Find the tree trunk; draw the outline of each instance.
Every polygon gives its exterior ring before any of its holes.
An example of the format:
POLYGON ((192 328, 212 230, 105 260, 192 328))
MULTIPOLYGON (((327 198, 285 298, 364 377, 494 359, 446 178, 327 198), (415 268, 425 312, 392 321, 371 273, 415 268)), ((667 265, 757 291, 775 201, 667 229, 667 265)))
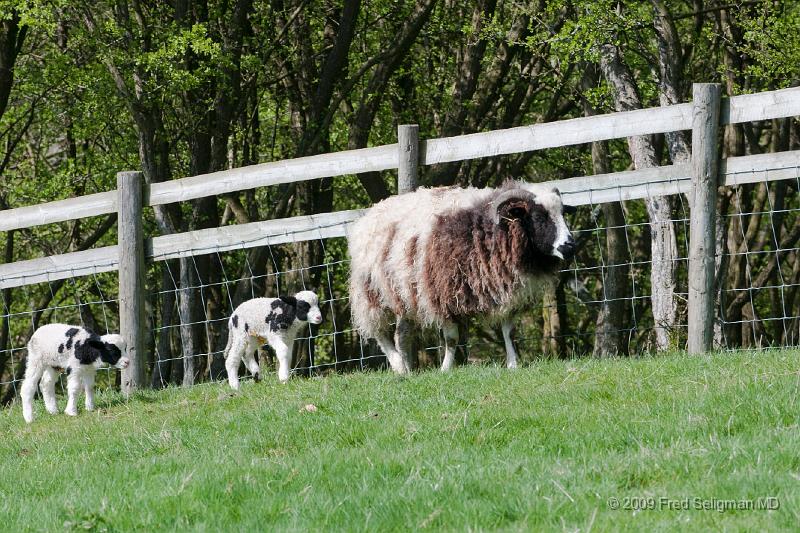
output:
POLYGON ((178 312, 180 320, 180 335, 183 358, 183 375, 182 386, 188 386, 193 385, 195 380, 195 362, 194 358, 197 353, 195 335, 196 329, 194 325, 197 320, 196 306, 194 296, 196 280, 193 258, 179 258, 179 265, 178 312))
MULTIPOLYGON (((627 279, 628 275, 628 262, 632 259, 628 255, 624 215, 621 202, 609 202, 601 205, 605 228, 606 252, 604 261, 602 293, 603 298, 596 321, 593 355, 601 357, 628 353, 626 320, 629 295, 627 279)), ((591 146, 593 172, 597 174, 606 174, 612 171, 610 161, 608 142, 593 142, 591 146)), ((582 91, 587 91, 597 84, 598 74, 592 65, 584 64, 585 74, 582 80, 582 91)), ((585 97, 582 101, 585 116, 592 116, 598 114, 585 97)))
MULTIPOLYGON (((663 351, 675 347, 677 338, 676 331, 677 308, 674 296, 676 284, 674 259, 678 256, 676 234, 671 218, 671 198, 664 196, 645 198, 652 236, 651 255, 651 300, 656 346, 658 350, 663 351)), ((615 44, 601 45, 601 69, 613 92, 617 111, 627 111, 643 107, 632 74, 623 60, 619 49, 615 44)), ((649 136, 628 137, 629 151, 637 169, 659 166, 652 140, 649 136)))
POLYGON ((175 268, 168 263, 161 266, 160 295, 159 309, 160 327, 157 342, 157 346, 151 378, 151 386, 156 389, 165 387, 170 381, 172 365, 171 363, 172 355, 171 336, 176 298, 171 286, 172 280, 169 271, 175 268))
MULTIPOLYGON (((2 289, 2 309, 0 309, 4 316, 0 328, 0 382, 3 381, 2 377, 4 373, 8 360, 11 359, 8 349, 10 334, 10 319, 12 300, 12 291, 10 288, 2 289)), ((3 264, 7 264, 13 262, 14 248, 14 231, 7 231, 6 238, 3 260, 3 264)))

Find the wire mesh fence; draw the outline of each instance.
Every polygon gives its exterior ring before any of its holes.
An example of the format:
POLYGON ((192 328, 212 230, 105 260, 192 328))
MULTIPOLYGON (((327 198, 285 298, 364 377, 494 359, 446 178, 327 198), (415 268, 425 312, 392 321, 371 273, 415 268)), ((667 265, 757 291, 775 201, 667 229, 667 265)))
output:
MULTIPOLYGON (((283 244, 256 245, 264 241, 242 242, 238 249, 187 249, 180 259, 154 257, 148 268, 147 318, 149 323, 147 374, 152 387, 225 379, 223 353, 227 338, 227 320, 235 308, 246 299, 315 290, 325 319, 320 326, 308 326, 294 344, 293 371, 299 375, 320 375, 330 372, 383 368, 387 362, 373 341, 361 338, 351 325, 348 295, 349 262, 346 238, 310 238, 305 229, 294 239, 290 231, 281 234, 283 244)), ((670 217, 665 220, 653 220, 645 199, 631 200, 626 186, 612 188, 617 200, 608 202, 610 189, 586 189, 589 201, 568 221, 579 244, 578 255, 558 273, 558 282, 543 292, 541 303, 519 313, 516 340, 523 361, 540 357, 646 353, 658 349, 657 331, 666 331, 672 349, 686 346, 690 202, 683 179, 648 183, 660 196, 669 193, 670 217), (671 247, 666 259, 653 259, 652 244, 656 230, 668 236, 671 247), (658 320, 653 313, 654 293, 669 294, 670 313, 658 320), (667 268, 672 286, 653 289, 651 277, 654 268, 667 268), (595 203, 592 198, 596 192, 604 201, 595 203)), ((800 169, 794 169, 793 178, 771 181, 769 173, 757 184, 743 174, 727 175, 728 187, 721 187, 717 235, 717 321, 715 325, 715 346, 726 349, 798 346, 800 336, 800 169)), ((27 340, 38 325, 57 322, 81 325, 99 333, 118 331, 117 273, 106 272, 4 290, 0 347, 0 394, 6 404, 16 396, 24 370, 27 340)), ((498 326, 474 320, 465 325, 460 344, 464 357, 474 361, 502 361, 502 340, 498 326)), ((421 334, 417 358, 421 367, 438 365, 442 344, 436 331, 421 334)), ((100 387, 118 387, 118 373, 110 371, 99 374, 100 387)), ((270 348, 263 348, 262 370, 273 369, 270 348)))
POLYGON ((723 201, 730 204, 730 211, 721 215, 722 225, 719 283, 719 344, 726 347, 743 347, 796 346, 800 343, 800 303, 798 291, 800 282, 800 193, 800 178, 737 185, 744 174, 731 174, 728 181, 735 186, 728 188, 723 201))

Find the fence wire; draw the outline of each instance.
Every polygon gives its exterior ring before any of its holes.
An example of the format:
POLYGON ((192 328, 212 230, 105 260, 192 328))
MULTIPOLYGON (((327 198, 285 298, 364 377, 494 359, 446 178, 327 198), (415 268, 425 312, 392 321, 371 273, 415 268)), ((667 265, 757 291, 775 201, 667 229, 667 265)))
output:
MULTIPOLYGON (((187 257, 176 259, 155 258, 148 268, 147 314, 150 326, 147 367, 150 384, 155 387, 225 379, 223 353, 227 338, 227 322, 234 309, 246 299, 315 290, 325 319, 320 326, 308 326, 294 343, 293 373, 300 375, 383 368, 387 362, 373 341, 363 339, 352 329, 347 288, 349 267, 345 237, 307 239, 307 232, 294 243, 264 245, 243 241, 239 250, 190 249, 187 257)), ((667 180, 647 185, 671 192, 669 217, 658 225, 651 222, 646 200, 627 200, 632 187, 614 187, 617 202, 594 203, 591 195, 602 192, 606 200, 610 189, 588 189, 589 202, 567 220, 580 247, 577 256, 558 273, 558 282, 542 295, 542 302, 519 314, 516 341, 523 361, 539 357, 645 353, 658 348, 657 331, 666 330, 673 349, 686 347, 690 203, 685 180, 667 180), (658 322, 653 316, 651 271, 666 264, 654 262, 651 245, 657 228, 667 228, 672 251, 665 261, 673 273, 674 284, 670 289, 673 311, 667 322, 658 322)), ((723 349, 756 348, 800 345, 800 178, 769 181, 769 174, 757 184, 745 174, 728 175, 729 187, 721 187, 717 237, 717 320, 714 345, 723 349)), ((118 331, 117 273, 111 272, 15 288, 0 315, 6 339, 0 350, 0 397, 7 403, 16 396, 24 370, 27 340, 38 325, 55 322, 81 325, 99 333, 118 331)), ((467 323, 459 343, 463 356, 473 361, 503 361, 504 351, 499 328, 474 320, 467 323)), ((438 332, 429 331, 419 337, 417 357, 422 367, 438 365, 442 346, 438 332)), ((99 375, 100 386, 118 387, 118 372, 106 371, 99 375)), ((275 369, 269 348, 262 350, 262 371, 275 369)))

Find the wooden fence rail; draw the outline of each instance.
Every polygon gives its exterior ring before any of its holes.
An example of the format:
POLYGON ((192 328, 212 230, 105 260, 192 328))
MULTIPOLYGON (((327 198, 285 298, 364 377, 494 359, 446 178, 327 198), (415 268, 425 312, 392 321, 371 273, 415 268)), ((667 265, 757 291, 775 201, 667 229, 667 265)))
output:
MULTIPOLYGON (((427 165, 580 144, 632 136, 662 133, 692 129, 691 103, 608 114, 439 139, 424 140, 419 142, 420 164, 427 165)), ((150 206, 166 204, 272 185, 375 171, 397 169, 399 164, 398 143, 376 147, 344 151, 260 164, 153 184, 144 188, 144 204, 150 206)), ((116 191, 109 191, 0 212, 0 232, 117 212, 116 191)), ((720 125, 795 116, 800 115, 800 87, 734 97, 722 101, 720 125)))
MULTIPOLYGON (((120 270, 120 299, 138 307, 134 292, 142 293, 144 269, 137 266, 135 255, 156 261, 251 247, 345 236, 347 226, 360 216, 361 209, 206 229, 146 239, 139 239, 131 217, 141 220, 141 207, 160 205, 278 184, 392 169, 399 169, 402 191, 414 189, 418 165, 429 165, 587 143, 618 138, 693 129, 695 152, 692 163, 608 174, 578 177, 550 182, 562 191, 565 202, 576 206, 692 192, 702 181, 706 193, 701 198, 706 214, 697 224, 693 216, 691 242, 699 243, 701 234, 708 238, 712 187, 716 185, 717 168, 720 184, 730 185, 800 178, 800 151, 737 157, 720 161, 715 128, 725 124, 800 116, 800 87, 712 101, 717 111, 708 112, 708 88, 696 87, 696 102, 560 121, 488 132, 420 141, 415 127, 400 126, 399 143, 262 164, 141 186, 141 199, 132 212, 126 204, 120 214, 119 245, 0 265, 0 289, 20 286, 116 270, 120 270), (135 246, 141 240, 141 253, 135 246)), ((117 212, 132 192, 120 189, 0 212, 0 232, 117 212)), ((703 351, 709 348, 707 333, 708 298, 691 291, 707 291, 707 283, 690 288, 690 317, 704 317, 690 333, 689 346, 694 351, 703 351)), ((133 309, 121 326, 136 350, 141 350, 142 309, 133 309)), ((712 268, 714 248, 692 248, 690 270, 707 281, 709 253, 712 268)), ((140 383, 139 368, 134 367, 126 390, 132 390, 140 383)))
MULTIPOLYGON (((363 210, 351 210, 227 226, 154 237, 145 240, 145 258, 157 261, 236 249, 345 236, 347 226, 359 217, 363 210)), ((691 164, 664 166, 639 170, 579 177, 547 182, 561 190, 566 203, 577 206, 596 205, 613 201, 625 201, 660 195, 688 194, 691 189, 691 164)), ((118 270, 117 245, 104 247, 0 265, 0 289, 9 288, 118 270)), ((800 151, 795 151, 728 158, 720 162, 720 183, 729 186, 800 178, 800 151)))

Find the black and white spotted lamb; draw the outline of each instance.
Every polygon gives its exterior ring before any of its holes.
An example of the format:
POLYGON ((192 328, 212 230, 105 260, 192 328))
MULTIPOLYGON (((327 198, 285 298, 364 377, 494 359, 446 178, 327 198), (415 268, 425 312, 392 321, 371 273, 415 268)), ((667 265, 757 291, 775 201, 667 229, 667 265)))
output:
POLYGON ((254 355, 260 346, 267 343, 275 350, 278 361, 278 377, 281 382, 287 382, 289 375, 293 343, 302 326, 307 323, 318 324, 322 323, 322 316, 319 308, 317 295, 311 291, 302 291, 293 296, 281 296, 277 298, 256 298, 245 302, 238 306, 229 320, 229 335, 224 353, 229 384, 235 390, 239 390, 239 366, 242 360, 256 381, 260 380, 259 364, 254 355))
POLYGON ((94 384, 97 369, 107 365, 122 369, 129 365, 129 359, 123 356, 126 350, 126 344, 123 338, 117 334, 98 335, 82 327, 62 324, 50 324, 37 328, 27 345, 27 363, 25 376, 21 389, 23 416, 27 424, 33 421, 33 402, 37 383, 39 383, 47 412, 55 415, 58 411, 55 393, 55 384, 58 378, 59 369, 67 369, 68 399, 65 414, 72 416, 77 416, 77 398, 82 386, 85 391, 85 406, 87 411, 94 410, 94 384))

